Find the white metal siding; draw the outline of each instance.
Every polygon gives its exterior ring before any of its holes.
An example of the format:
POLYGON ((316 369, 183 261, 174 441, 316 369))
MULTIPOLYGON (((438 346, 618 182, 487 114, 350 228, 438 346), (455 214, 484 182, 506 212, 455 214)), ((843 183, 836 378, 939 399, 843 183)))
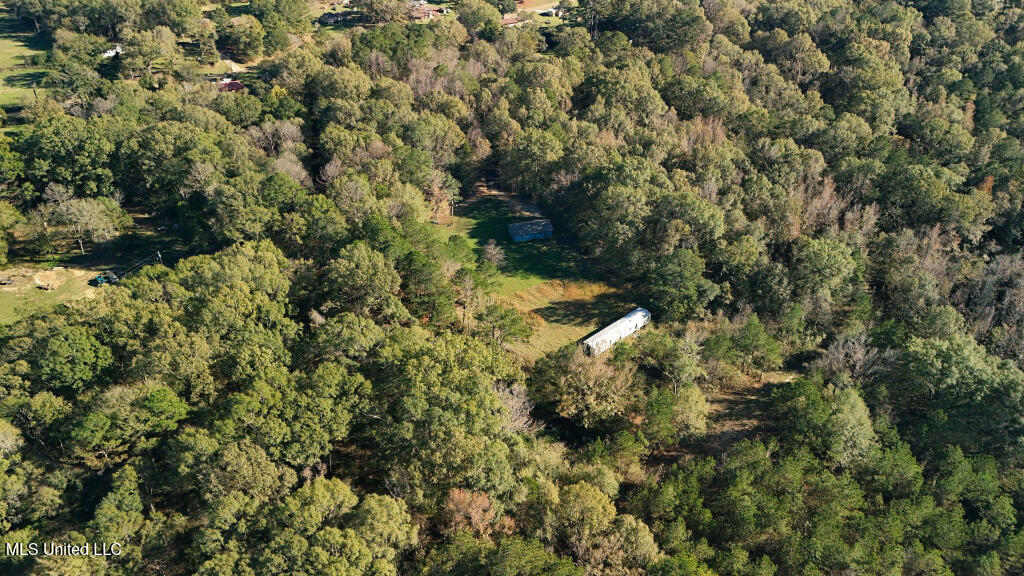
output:
POLYGON ((598 355, 610 348, 616 343, 635 332, 651 321, 651 315, 649 311, 643 308, 638 308, 583 341, 586 353, 594 356, 598 355))

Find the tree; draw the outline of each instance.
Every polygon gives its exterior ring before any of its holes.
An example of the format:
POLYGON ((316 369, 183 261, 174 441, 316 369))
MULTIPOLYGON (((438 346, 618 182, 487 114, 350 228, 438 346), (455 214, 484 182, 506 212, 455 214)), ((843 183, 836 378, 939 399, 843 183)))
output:
POLYGON ((700 315, 706 306, 718 293, 717 286, 703 277, 705 264, 702 258, 688 249, 681 249, 668 256, 661 258, 647 273, 646 281, 652 305, 657 313, 669 321, 684 321, 700 315))
POLYGON ((8 202, 4 201, 0 201, 0 265, 6 265, 7 259, 9 242, 13 229, 18 225, 24 222, 24 218, 18 210, 8 202))
POLYGON ((498 9, 483 0, 461 0, 456 6, 456 14, 459 21, 473 37, 488 38, 493 36, 501 27, 501 14, 498 9))
POLYGON ((561 488, 559 496, 559 501, 552 512, 553 536, 556 547, 570 554, 591 573, 619 570, 628 573, 632 571, 642 571, 660 557, 660 553, 649 529, 643 522, 630 515, 617 516, 614 505, 608 497, 597 488, 583 481, 561 488))
POLYGON ((943 437, 956 437, 971 444, 978 442, 990 449, 1001 450, 1016 449, 1022 429, 1016 406, 1024 395, 1024 374, 1010 362, 991 356, 969 336, 957 334, 947 338, 911 338, 901 356, 901 360, 890 376, 889 389, 891 404, 920 431, 929 430, 920 440, 932 446, 942 445, 943 437), (968 430, 975 431, 968 436, 962 436, 968 430))
POLYGON ((520 313, 513 308, 493 302, 477 314, 476 319, 478 323, 475 332, 478 336, 491 339, 500 345, 506 342, 517 342, 529 340, 533 333, 532 329, 526 322, 520 313))
POLYGON ((504 249, 497 245, 496 241, 493 239, 489 239, 480 252, 480 258, 483 262, 487 262, 491 264, 497 269, 501 269, 505 262, 506 257, 504 249))
POLYGON ((689 340, 674 337, 670 334, 657 331, 647 331, 639 335, 638 340, 641 355, 640 364, 658 370, 671 385, 673 389, 695 383, 700 378, 706 375, 701 366, 697 346, 689 340))
POLYGON ((138 77, 143 71, 150 76, 157 71, 177 71, 182 67, 183 59, 183 53, 177 42, 177 36, 171 29, 165 26, 159 26, 154 29, 133 33, 126 38, 122 59, 124 68, 128 71, 130 77, 138 77))
POLYGON ((49 207, 55 224, 63 226, 69 231, 69 235, 77 240, 81 253, 85 253, 83 240, 98 244, 112 240, 131 224, 132 218, 111 198, 103 197, 99 198, 70 198, 49 207))
POLYGON ((366 431, 373 441, 375 458, 384 469, 394 490, 415 506, 431 509, 442 501, 456 487, 487 493, 493 501, 502 501, 509 496, 514 485, 511 446, 515 444, 515 435, 509 431, 501 400, 495 390, 495 386, 521 382, 523 375, 505 354, 469 337, 447 334, 426 338, 411 331, 399 331, 393 337, 374 385, 372 411, 379 416, 366 431))
POLYGON ((39 193, 50 183, 61 184, 77 195, 90 197, 108 195, 112 192, 114 177, 111 168, 111 161, 115 148, 109 134, 104 132, 97 124, 59 112, 47 111, 32 124, 31 130, 20 143, 19 147, 25 159, 27 177, 39 193))
POLYGON ((518 7, 514 0, 495 0, 490 2, 494 7, 498 9, 501 14, 512 14, 518 11, 518 7))
POLYGON ((247 14, 229 19, 220 37, 236 58, 242 61, 248 61, 259 57, 263 52, 266 33, 263 27, 257 19, 251 15, 247 14))
POLYGON ((98 341, 86 328, 79 326, 66 326, 57 328, 37 343, 34 358, 35 371, 41 383, 47 387, 58 390, 67 389, 78 391, 82 389, 113 363, 113 357, 109 348, 98 341))
POLYGON ((72 427, 69 434, 76 454, 84 460, 86 464, 98 468, 105 467, 124 458, 129 452, 151 448, 158 441, 158 436, 176 429, 179 422, 187 415, 188 405, 167 387, 155 384, 132 387, 114 387, 101 394, 89 409, 72 427))
POLYGON ((147 0, 142 0, 141 11, 141 19, 144 24, 142 28, 149 29, 165 26, 171 29, 175 34, 182 35, 190 31, 196 21, 202 19, 202 12, 198 3, 194 0, 171 0, 167 1, 147 0))
POLYGON ((435 167, 441 167, 452 163, 455 159, 455 154, 458 149, 465 144, 465 136, 457 124, 447 117, 437 114, 427 112, 420 115, 410 128, 409 138, 412 145, 429 153, 435 167))
POLYGON ((800 294, 809 294, 820 291, 830 294, 840 291, 851 278, 854 272, 855 264, 849 248, 837 240, 805 238, 798 240, 794 249, 793 283, 800 294))
POLYGON ((234 125, 241 127, 251 126, 262 119, 262 104, 257 97, 244 92, 243 91, 219 93, 214 103, 214 108, 234 125))
POLYGON ((597 488, 584 482, 580 482, 560 489, 558 506, 553 510, 554 536, 560 548, 584 564, 592 562, 600 542, 600 537, 611 529, 616 513, 614 505, 608 497, 597 488))
POLYGON ((326 311, 347 311, 362 315, 371 315, 399 320, 406 315, 404 308, 397 298, 402 280, 391 262, 387 260, 383 254, 372 249, 365 242, 356 242, 342 250, 338 258, 332 261, 325 270, 326 285, 325 303, 321 308, 326 311))
POLYGON ((278 17, 288 30, 295 32, 304 32, 308 30, 310 21, 307 3, 302 0, 254 0, 251 4, 252 12, 260 19, 264 21, 271 17, 278 17))
POLYGON ((114 473, 111 490, 98 505, 91 523, 99 541, 111 543, 117 542, 125 546, 134 544, 145 521, 143 514, 143 503, 140 495, 138 474, 132 466, 126 465, 114 473))
POLYGON ((734 345, 741 355, 741 367, 746 368, 754 368, 760 370, 762 375, 765 370, 778 367, 782 364, 781 346, 777 340, 768 334, 760 320, 756 314, 752 314, 738 331, 733 339, 734 345))
POLYGON ((546 369, 545 378, 552 380, 549 384, 551 397, 560 415, 577 421, 588 429, 608 424, 624 416, 637 394, 634 379, 634 370, 628 367, 618 369, 602 359, 592 359, 584 354, 581 348, 574 346, 571 350, 561 352, 553 365, 546 369))
POLYGON ((212 21, 204 19, 197 24, 193 24, 192 34, 196 39, 199 45, 200 55, 200 61, 206 64, 214 64, 220 59, 220 55, 217 49, 216 42, 218 36, 216 30, 216 26, 212 21))
POLYGON ((837 392, 834 402, 835 407, 830 423, 833 438, 830 454, 833 460, 844 466, 849 466, 871 455, 872 450, 877 448, 877 441, 869 411, 867 406, 855 389, 847 388, 837 392))
POLYGON ((414 316, 428 319, 435 324, 442 325, 454 320, 454 292, 451 286, 443 276, 441 266, 422 252, 413 250, 399 260, 399 270, 402 277, 402 284, 401 288, 403 299, 414 316))
POLYGON ((673 390, 665 388, 655 390, 648 395, 644 428, 645 436, 653 442, 674 445, 682 439, 700 437, 707 431, 710 407, 703 393, 696 385, 689 385, 673 390))
POLYGON ((401 0, 356 0, 353 4, 354 7, 362 11, 369 17, 371 21, 377 24, 385 24, 395 22, 404 22, 408 20, 410 10, 408 2, 401 0))

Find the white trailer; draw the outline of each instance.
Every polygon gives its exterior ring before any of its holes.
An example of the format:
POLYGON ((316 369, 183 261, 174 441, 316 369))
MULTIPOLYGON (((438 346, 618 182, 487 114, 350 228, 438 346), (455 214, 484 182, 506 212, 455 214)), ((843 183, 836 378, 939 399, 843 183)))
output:
POLYGON ((614 344, 632 334, 651 322, 651 313, 643 308, 637 308, 583 341, 584 349, 588 355, 596 356, 611 348, 614 344))

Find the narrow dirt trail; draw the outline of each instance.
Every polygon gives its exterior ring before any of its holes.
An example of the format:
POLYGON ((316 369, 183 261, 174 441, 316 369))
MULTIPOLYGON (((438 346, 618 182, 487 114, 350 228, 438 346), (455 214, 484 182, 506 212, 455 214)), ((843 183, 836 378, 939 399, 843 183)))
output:
POLYGON ((791 381, 799 376, 799 373, 786 371, 765 372, 762 382, 752 378, 741 386, 709 392, 706 397, 710 406, 708 433, 701 438, 696 439, 684 446, 684 451, 693 455, 706 456, 718 456, 734 443, 744 438, 756 438, 769 434, 774 424, 770 399, 772 390, 777 384, 791 381))

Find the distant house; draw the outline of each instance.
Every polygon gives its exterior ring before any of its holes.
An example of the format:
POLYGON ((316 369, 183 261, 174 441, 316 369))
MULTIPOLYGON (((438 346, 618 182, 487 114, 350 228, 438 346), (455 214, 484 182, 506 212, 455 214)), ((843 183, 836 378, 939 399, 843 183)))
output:
POLYGON ((526 22, 526 20, 521 19, 518 14, 508 14, 503 16, 501 22, 502 26, 507 27, 516 27, 524 25, 526 22))
POLYGON ((418 22, 424 22, 429 21, 438 16, 444 13, 444 9, 440 7, 427 5, 426 3, 415 4, 410 13, 411 20, 418 22))
POLYGON ((105 59, 109 59, 122 54, 123 50, 121 44, 117 44, 111 49, 106 51, 101 54, 101 58, 105 59))
POLYGON ((606 351, 616 343, 634 333, 651 321, 651 313, 643 308, 637 308, 628 314, 583 341, 585 351, 588 355, 596 356, 606 351))
POLYGON ((343 22, 346 18, 345 14, 334 12, 326 12, 319 17, 317 21, 320 25, 327 26, 337 24, 343 22))
POLYGON ((549 219, 538 219, 529 221, 509 224, 507 227, 509 234, 514 242, 521 242, 539 239, 548 239, 552 237, 553 231, 553 226, 549 219))
POLYGON ((239 91, 245 88, 245 85, 240 81, 225 77, 219 81, 217 88, 219 92, 230 92, 239 91))

